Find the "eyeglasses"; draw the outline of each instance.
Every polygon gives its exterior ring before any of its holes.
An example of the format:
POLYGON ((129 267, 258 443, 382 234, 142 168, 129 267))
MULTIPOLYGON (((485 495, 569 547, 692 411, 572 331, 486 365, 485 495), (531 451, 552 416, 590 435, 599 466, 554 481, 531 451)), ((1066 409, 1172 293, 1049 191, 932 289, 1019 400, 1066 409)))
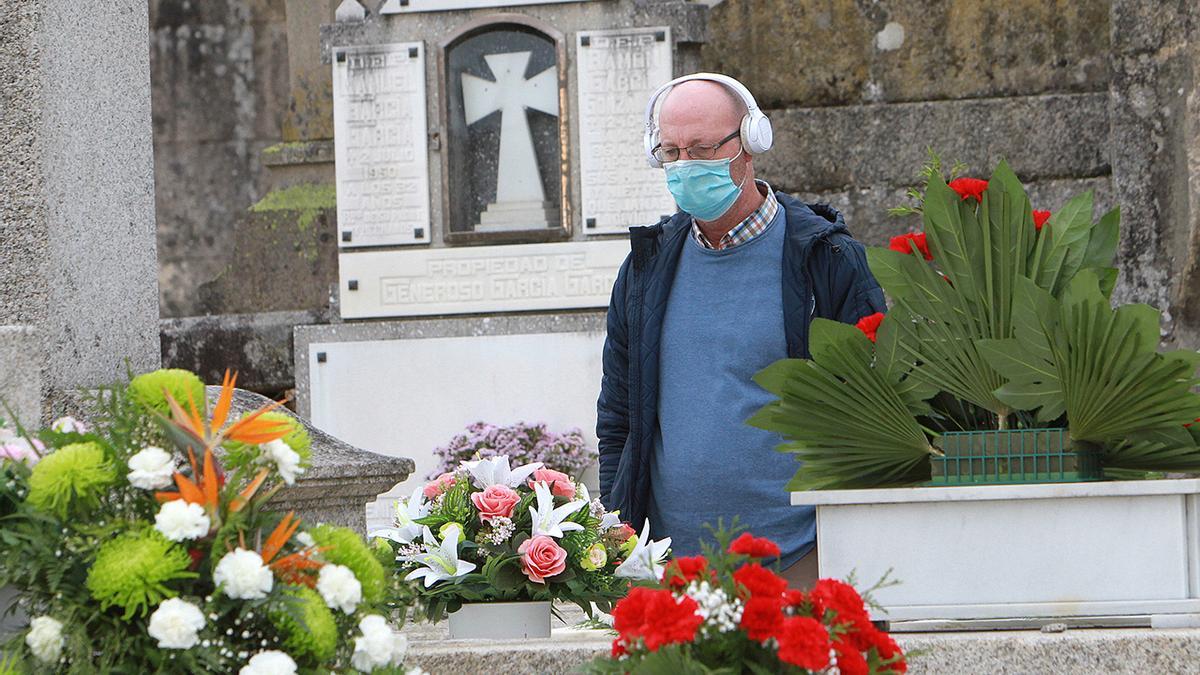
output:
POLYGON ((669 163, 679 160, 681 150, 686 151, 689 158, 693 159, 706 160, 712 159, 721 146, 740 135, 740 130, 733 132, 715 144, 696 144, 682 148, 659 145, 654 147, 652 154, 661 163, 669 163))

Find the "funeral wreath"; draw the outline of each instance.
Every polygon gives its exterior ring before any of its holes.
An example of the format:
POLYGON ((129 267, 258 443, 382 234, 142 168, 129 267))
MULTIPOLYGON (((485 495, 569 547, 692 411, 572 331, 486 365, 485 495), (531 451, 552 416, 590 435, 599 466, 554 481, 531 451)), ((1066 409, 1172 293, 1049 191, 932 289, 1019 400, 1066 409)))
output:
POLYGON ((20 608, 30 617, 29 626, 2 648, 18 672, 239 672, 244 675, 335 669, 342 672, 394 670, 402 666, 407 645, 383 616, 386 575, 380 561, 353 530, 323 525, 304 527, 294 514, 273 512, 266 501, 304 472, 311 452, 307 431, 293 417, 269 405, 236 418, 230 411, 236 378, 227 374, 215 406, 207 406, 203 382, 187 370, 158 370, 101 391, 92 402, 98 411, 89 427, 68 419, 35 433, 13 426, 0 432, 0 586, 11 585, 21 595, 20 608))
POLYGON ((590 496, 586 487, 562 472, 545 468, 538 462, 512 467, 507 456, 462 461, 455 471, 444 473, 397 503, 395 526, 369 533, 390 543, 395 554, 397 572, 406 581, 419 617, 437 620, 467 603, 562 600, 576 603, 591 616, 594 604, 604 612, 626 592, 630 580, 660 577, 671 540, 651 541, 648 523, 639 534, 590 496))
POLYGON ((1041 482, 1146 477, 1148 472, 1200 471, 1200 425, 1190 425, 1200 414, 1200 396, 1193 392, 1200 355, 1193 351, 1159 352, 1159 311, 1144 304, 1111 306, 1117 271, 1113 265, 1120 229, 1117 208, 1094 220, 1092 194, 1077 195, 1054 212, 1035 210, 1017 176, 1001 161, 989 179, 946 176, 936 157, 925 167, 925 191, 912 191, 918 204, 899 211, 920 214, 924 231, 895 236, 889 247, 868 249, 870 268, 892 301, 890 312, 862 318, 857 327, 816 319, 811 327, 809 360, 781 360, 758 374, 755 381, 780 398, 764 407, 749 423, 782 434, 787 441, 779 450, 795 453, 804 464, 789 486, 793 489, 861 488, 921 484, 1041 482))

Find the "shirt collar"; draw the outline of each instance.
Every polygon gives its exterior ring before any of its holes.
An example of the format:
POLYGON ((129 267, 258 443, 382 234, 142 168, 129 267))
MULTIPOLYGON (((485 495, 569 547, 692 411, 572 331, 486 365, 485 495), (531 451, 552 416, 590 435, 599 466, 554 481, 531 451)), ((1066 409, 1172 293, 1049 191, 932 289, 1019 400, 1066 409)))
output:
POLYGON ((704 248, 718 250, 729 248, 748 242, 763 232, 776 215, 779 207, 778 201, 773 191, 765 181, 755 180, 755 186, 766 196, 760 207, 726 233, 717 245, 713 245, 702 231, 694 217, 692 219, 692 233, 695 240, 704 248))

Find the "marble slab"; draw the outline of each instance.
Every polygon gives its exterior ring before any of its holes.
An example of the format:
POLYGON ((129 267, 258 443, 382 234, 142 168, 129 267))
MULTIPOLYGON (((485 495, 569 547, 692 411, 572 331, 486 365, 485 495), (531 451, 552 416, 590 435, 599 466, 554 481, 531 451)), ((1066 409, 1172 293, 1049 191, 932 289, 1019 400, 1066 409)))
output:
POLYGON ((576 2, 595 1, 593 0, 388 0, 380 6, 379 13, 380 15, 472 9, 545 4, 558 4, 576 2))
POLYGON ((431 240, 424 45, 420 41, 333 49, 333 84, 337 201, 339 244, 342 248, 427 243, 431 240))
POLYGON ((651 224, 676 211, 675 203, 666 187, 663 171, 648 166, 643 146, 644 112, 647 100, 655 89, 671 79, 673 74, 672 42, 670 27, 650 27, 607 30, 579 31, 576 36, 576 57, 578 72, 578 101, 580 136, 581 228, 588 234, 625 233, 630 226, 651 224))
POLYGON ((344 252, 339 255, 341 316, 347 319, 606 307, 619 269, 630 249, 628 240, 597 241, 409 250, 344 252))

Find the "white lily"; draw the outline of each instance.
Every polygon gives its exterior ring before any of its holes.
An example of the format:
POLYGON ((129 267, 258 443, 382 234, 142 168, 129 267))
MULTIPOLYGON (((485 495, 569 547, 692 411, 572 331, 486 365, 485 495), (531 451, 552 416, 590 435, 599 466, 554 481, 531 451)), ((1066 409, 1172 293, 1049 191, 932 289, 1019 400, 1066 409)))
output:
POLYGON ((508 455, 493 458, 470 461, 464 461, 460 464, 472 474, 474 484, 481 489, 485 489, 491 485, 502 485, 514 488, 522 484, 535 471, 543 467, 542 462, 536 462, 510 469, 508 455))
POLYGON ((657 542, 650 539, 649 534, 650 526, 647 520, 635 546, 626 559, 614 572, 614 576, 639 580, 662 580, 664 573, 663 561, 670 547, 671 541, 669 537, 657 542))
POLYGON ((444 540, 439 544, 428 526, 422 528, 426 553, 405 557, 404 560, 417 562, 426 566, 410 572, 405 578, 406 582, 424 577, 424 586, 428 588, 438 581, 455 579, 468 574, 476 568, 475 564, 459 559, 457 549, 459 538, 459 530, 451 529, 444 540))
POLYGON ((607 512, 602 516, 598 530, 602 533, 621 525, 619 511, 607 512))
POLYGON ((562 506, 555 508, 550 488, 546 482, 538 482, 534 484, 537 501, 537 507, 529 506, 532 519, 531 536, 545 535, 560 538, 568 531, 576 531, 584 529, 583 525, 572 522, 564 522, 565 519, 587 505, 588 501, 580 500, 572 501, 562 506))
POLYGON ((419 484, 408 499, 397 500, 395 508, 396 512, 395 527, 378 529, 369 533, 369 538, 384 538, 401 543, 408 544, 421 535, 423 526, 415 522, 418 518, 423 518, 429 514, 431 506, 425 499, 423 492, 424 486, 419 484))

